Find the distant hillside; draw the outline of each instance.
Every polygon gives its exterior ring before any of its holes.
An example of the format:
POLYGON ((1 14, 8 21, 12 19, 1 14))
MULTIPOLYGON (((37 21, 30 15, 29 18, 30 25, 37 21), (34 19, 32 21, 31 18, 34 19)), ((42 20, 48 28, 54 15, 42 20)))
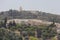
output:
POLYGON ((57 15, 44 12, 38 11, 20 11, 20 12, 16 10, 10 10, 8 11, 0 12, 0 19, 4 19, 6 17, 9 19, 38 19, 48 21, 52 21, 54 18, 55 22, 60 23, 60 15, 57 15))

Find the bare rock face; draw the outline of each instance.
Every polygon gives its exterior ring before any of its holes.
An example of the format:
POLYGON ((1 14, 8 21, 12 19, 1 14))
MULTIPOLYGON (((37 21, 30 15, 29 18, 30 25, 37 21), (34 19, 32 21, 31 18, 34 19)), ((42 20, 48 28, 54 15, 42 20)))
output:
MULTIPOLYGON (((8 20, 7 24, 8 23, 11 21, 16 21, 14 22, 21 24, 19 23, 24 24, 29 25, 27 24, 33 25, 37 25, 35 26, 40 25, 48 25, 52 23, 52 22, 45 21, 36 19, 10 19, 12 20, 8 20)), ((58 34, 60 31, 60 23, 56 23, 54 24, 58 27, 56 27, 58 34)))

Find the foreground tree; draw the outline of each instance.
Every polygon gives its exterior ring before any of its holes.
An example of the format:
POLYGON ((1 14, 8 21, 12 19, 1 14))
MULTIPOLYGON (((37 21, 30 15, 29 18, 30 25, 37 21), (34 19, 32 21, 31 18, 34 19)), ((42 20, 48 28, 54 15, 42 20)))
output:
POLYGON ((57 31, 56 30, 56 26, 54 20, 53 23, 48 26, 44 29, 42 34, 43 40, 47 40, 52 38, 56 36, 57 31))

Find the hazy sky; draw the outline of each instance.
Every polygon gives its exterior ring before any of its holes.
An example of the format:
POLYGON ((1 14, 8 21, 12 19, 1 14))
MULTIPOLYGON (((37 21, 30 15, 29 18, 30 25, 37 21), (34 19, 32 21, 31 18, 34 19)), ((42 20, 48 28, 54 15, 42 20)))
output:
POLYGON ((17 9, 18 10, 21 5, 23 9, 28 10, 39 10, 45 12, 53 13, 58 14, 60 13, 60 0, 0 0, 0 11, 5 11, 11 9, 17 9))

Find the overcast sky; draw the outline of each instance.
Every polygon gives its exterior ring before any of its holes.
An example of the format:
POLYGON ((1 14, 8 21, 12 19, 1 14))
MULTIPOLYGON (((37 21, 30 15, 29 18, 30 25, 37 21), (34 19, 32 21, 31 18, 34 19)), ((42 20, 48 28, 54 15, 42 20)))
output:
POLYGON ((23 9, 28 10, 39 10, 45 12, 54 13, 55 14, 59 14, 60 12, 60 0, 0 0, 0 11, 5 11, 11 9, 17 9, 18 10, 21 5, 23 9))

